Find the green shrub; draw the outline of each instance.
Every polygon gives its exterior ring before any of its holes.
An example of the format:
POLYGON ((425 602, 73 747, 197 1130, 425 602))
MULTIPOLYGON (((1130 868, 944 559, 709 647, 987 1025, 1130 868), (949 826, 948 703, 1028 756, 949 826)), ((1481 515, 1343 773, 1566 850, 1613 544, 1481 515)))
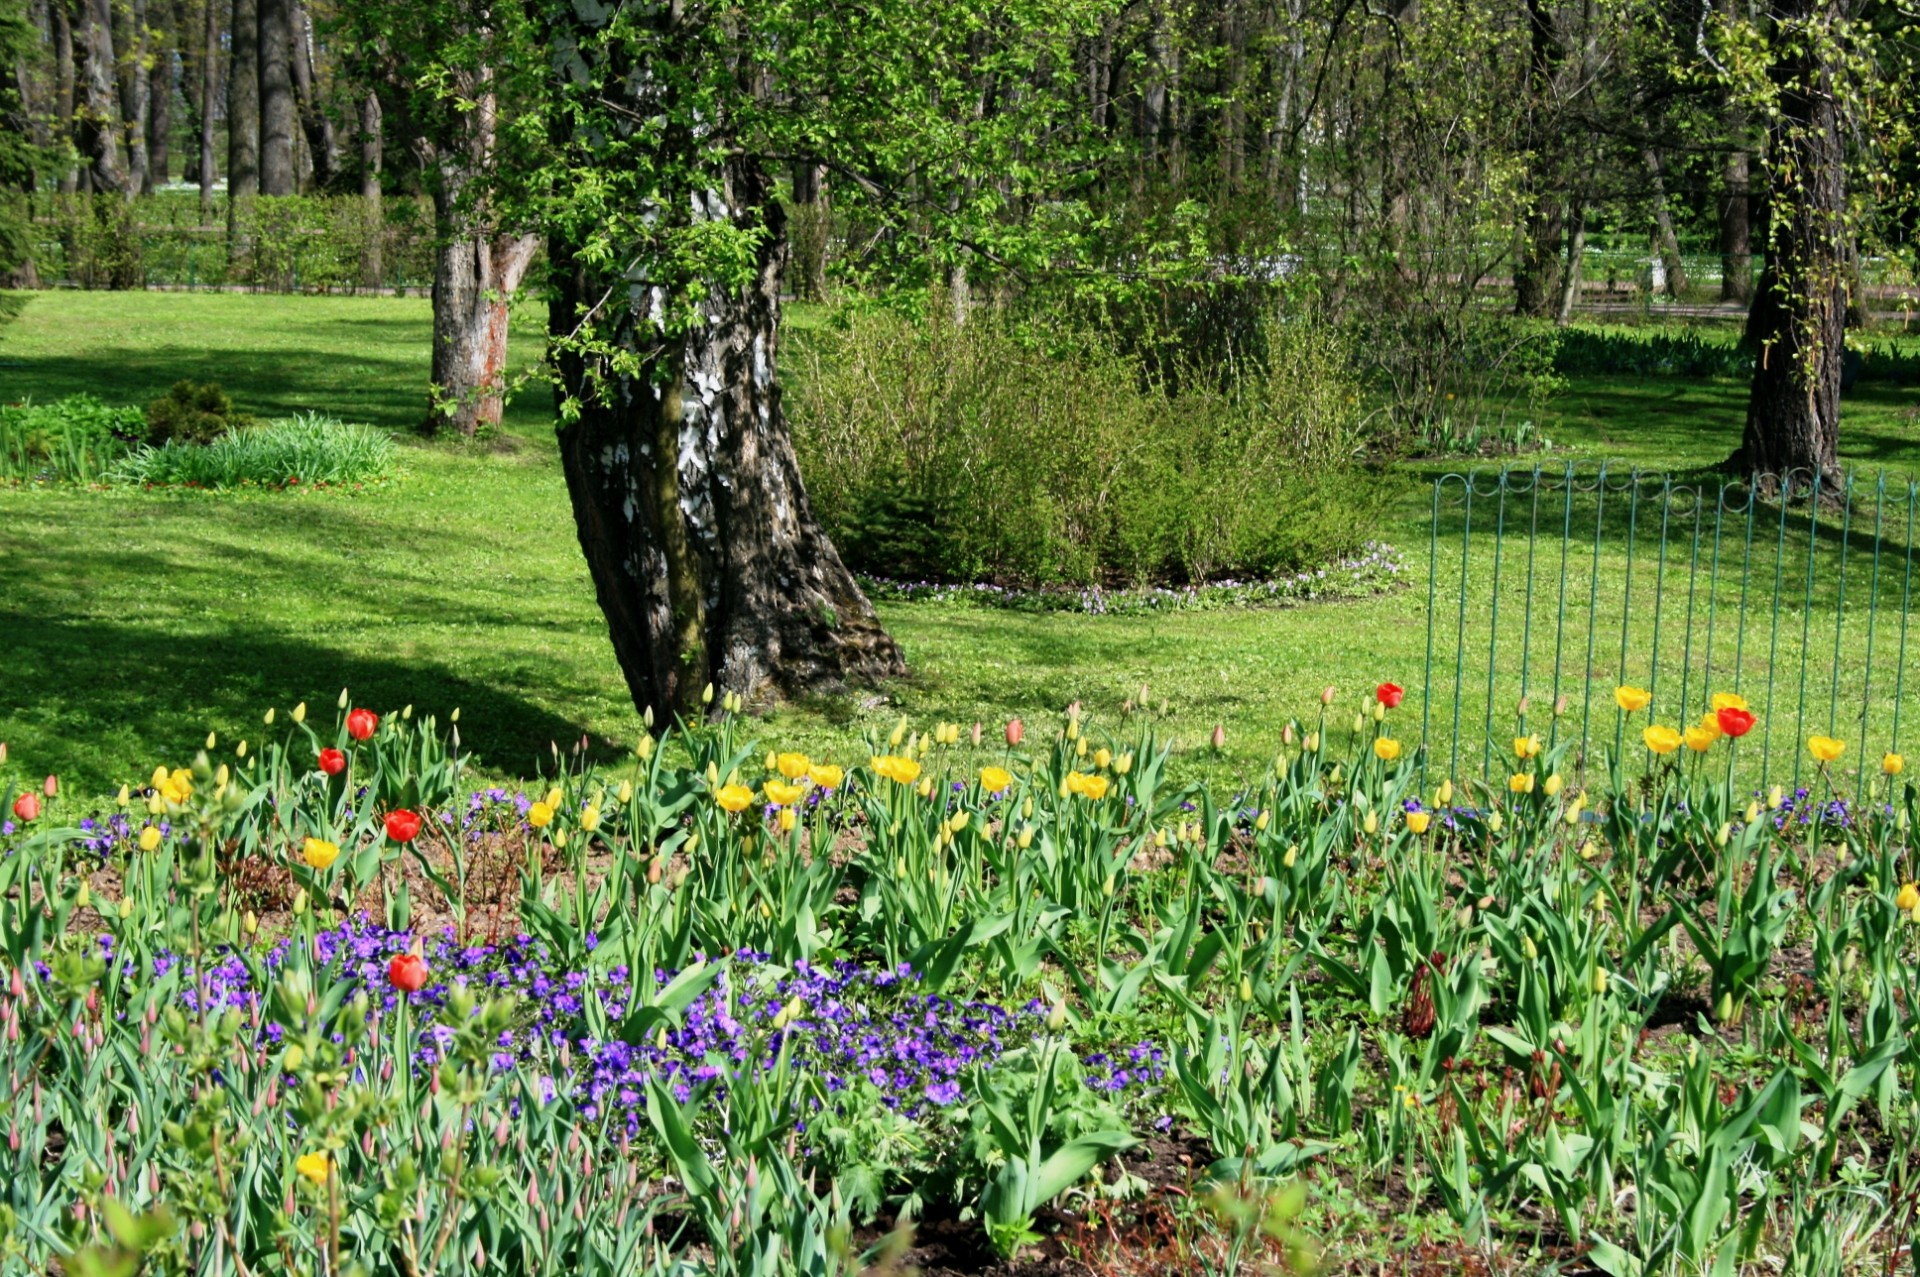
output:
POLYGON ((23 403, 0 406, 0 481, 90 482, 103 478, 107 471, 144 432, 144 420, 138 408, 108 406, 92 396, 79 394, 46 404, 23 403))
POLYGON ((269 486, 361 483, 383 477, 392 470, 395 452, 390 436, 376 428, 310 415, 241 428, 201 446, 176 440, 136 450, 115 468, 112 478, 133 484, 228 488, 251 484, 269 486))
POLYGON ((810 492, 853 567, 876 575, 1028 583, 1207 579, 1223 573, 1264 574, 1331 557, 1365 542, 1377 509, 1370 486, 1356 481, 1360 401, 1349 352, 1336 335, 1314 322, 1269 316, 1260 358, 1177 378, 1178 389, 1095 333, 1053 325, 1018 325, 988 310, 957 327, 937 303, 920 319, 874 310, 850 312, 801 344, 791 405, 796 441, 810 492))
POLYGON ((182 379, 172 386, 166 396, 151 402, 146 408, 147 442, 157 448, 174 441, 183 444, 206 445, 234 430, 255 424, 250 416, 234 411, 231 399, 217 383, 197 383, 182 379))

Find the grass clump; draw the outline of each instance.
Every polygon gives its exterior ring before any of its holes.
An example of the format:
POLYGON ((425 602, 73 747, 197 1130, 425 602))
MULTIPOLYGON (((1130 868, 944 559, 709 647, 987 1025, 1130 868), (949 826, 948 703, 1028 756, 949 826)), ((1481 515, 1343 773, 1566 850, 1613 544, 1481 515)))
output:
POLYGON ((241 428, 203 445, 171 439, 159 446, 145 446, 128 455, 113 472, 114 479, 139 485, 226 488, 243 486, 338 485, 369 482, 386 476, 393 467, 395 449, 388 435, 368 425, 346 423, 316 414, 300 414, 290 419, 241 428))
POLYGON ((144 432, 145 422, 139 409, 111 406, 83 392, 40 405, 30 401, 0 406, 0 482, 92 482, 100 480, 144 432))

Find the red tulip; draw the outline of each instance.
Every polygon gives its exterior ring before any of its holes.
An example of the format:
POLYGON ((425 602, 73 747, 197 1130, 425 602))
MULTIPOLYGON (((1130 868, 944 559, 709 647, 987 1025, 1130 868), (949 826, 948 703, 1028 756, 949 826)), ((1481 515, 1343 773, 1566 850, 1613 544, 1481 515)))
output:
POLYGON ((385 829, 388 838, 395 842, 402 843, 411 842, 419 833, 422 826, 422 818, 417 814, 407 809, 397 809, 388 813, 385 818, 385 829))
POLYGON ((429 973, 427 965, 421 956, 411 953, 397 955, 391 960, 388 972, 391 986, 405 993, 417 992, 428 983, 429 973))
POLYGON ((1384 682, 1376 688, 1376 696, 1379 702, 1387 708, 1392 709, 1399 707, 1405 695, 1405 689, 1393 682, 1384 682))
POLYGON ((1748 733, 1756 723, 1755 715, 1746 710, 1735 707, 1728 707, 1717 710, 1717 722, 1722 732, 1730 738, 1737 738, 1748 733))
POLYGON ((41 807, 40 796, 31 792, 23 792, 16 799, 13 805, 13 813, 22 821, 33 821, 40 815, 41 807))
POLYGON ((355 740, 365 741, 373 735, 379 720, 377 715, 363 708, 356 708, 347 715, 346 726, 348 734, 355 740))
POLYGON ((337 775, 345 769, 347 762, 345 755, 340 750, 333 748, 326 748, 321 750, 318 756, 318 766, 321 771, 329 776, 337 775))
POLYGON ((1009 747, 1014 747, 1019 745, 1023 737, 1024 731, 1022 721, 1018 718, 1013 718, 1007 724, 1005 730, 1005 738, 1009 747))

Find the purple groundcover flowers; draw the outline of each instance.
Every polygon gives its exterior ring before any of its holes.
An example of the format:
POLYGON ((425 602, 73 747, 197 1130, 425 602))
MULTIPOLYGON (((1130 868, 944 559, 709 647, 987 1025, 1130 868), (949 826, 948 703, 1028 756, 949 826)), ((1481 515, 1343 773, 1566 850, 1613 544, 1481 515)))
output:
MULTIPOLYGON (((417 1059, 422 1067, 436 1063, 453 1034, 448 1007, 450 989, 464 983, 477 997, 514 994, 525 1016, 516 1028, 500 1033, 491 1058, 495 1070, 529 1069, 547 1100, 567 1096, 588 1116, 639 1130, 649 1080, 663 1078, 684 1103, 704 1083, 723 1087, 749 1069, 770 1067, 785 1041, 795 1066, 814 1075, 830 1097, 862 1087, 860 1103, 879 1102, 910 1117, 963 1102, 967 1074, 1032 1041, 1044 1030, 1048 1009, 1037 1000, 1017 1009, 923 992, 911 968, 875 969, 844 961, 825 966, 772 967, 761 954, 737 952, 710 988, 684 1009, 679 1026, 640 1042, 582 1037, 579 1028, 591 1002, 614 1024, 625 1014, 631 972, 616 964, 597 974, 556 968, 543 944, 523 934, 497 944, 461 945, 450 932, 419 936, 432 979, 411 1001, 418 1032, 417 1059), (774 1019, 797 998, 801 1009, 780 1029, 774 1019)), ((361 918, 316 934, 315 959, 349 983, 348 997, 365 990, 376 1015, 392 1015, 398 1000, 387 978, 387 962, 414 946, 414 932, 386 929, 361 918)), ((1165 1052, 1150 1042, 1085 1057, 1084 1078, 1092 1089, 1117 1096, 1150 1088, 1165 1077, 1165 1052)), ((188 970, 182 1004, 197 1010, 203 987, 209 1004, 260 1015, 262 990, 252 986, 246 961, 228 953, 199 976, 188 970)), ((290 942, 282 941, 265 955, 269 974, 282 965, 290 942)), ((181 964, 165 954, 154 962, 155 978, 181 964)), ((664 985, 675 973, 656 971, 652 979, 664 985)), ((278 1038, 277 1026, 268 1025, 264 1036, 278 1038)))

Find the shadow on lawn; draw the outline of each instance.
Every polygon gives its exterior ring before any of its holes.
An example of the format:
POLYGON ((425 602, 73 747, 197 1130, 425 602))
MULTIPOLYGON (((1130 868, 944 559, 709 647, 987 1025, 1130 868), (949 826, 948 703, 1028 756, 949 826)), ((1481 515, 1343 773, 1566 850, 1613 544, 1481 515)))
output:
MULTIPOLYGON (((132 777, 99 774, 97 760, 77 750, 117 737, 153 763, 182 764, 202 745, 205 730, 218 730, 223 755, 233 743, 288 731, 287 710, 302 696, 310 703, 310 722, 326 737, 338 715, 334 700, 342 686, 350 688, 355 702, 385 714, 408 704, 442 719, 458 707, 463 748, 492 766, 517 774, 552 769, 551 742, 566 748, 584 735, 582 725, 496 686, 462 677, 435 663, 349 653, 268 631, 233 629, 216 636, 183 638, 130 624, 48 619, 32 614, 0 611, 0 633, 6 634, 7 714, 23 732, 14 752, 30 771, 57 771, 80 792, 105 793, 132 777), (264 727, 261 716, 270 705, 280 710, 275 727, 264 727)), ((603 760, 615 751, 598 741, 592 755, 603 760)))

